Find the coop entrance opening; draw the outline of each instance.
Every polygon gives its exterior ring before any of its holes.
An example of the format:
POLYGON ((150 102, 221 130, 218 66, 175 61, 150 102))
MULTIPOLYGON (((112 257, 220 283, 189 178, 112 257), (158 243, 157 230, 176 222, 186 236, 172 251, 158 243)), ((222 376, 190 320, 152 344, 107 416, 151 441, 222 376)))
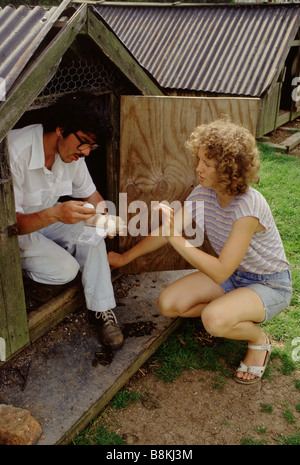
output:
MULTIPOLYGON (((29 328, 30 340, 33 341, 42 335, 48 330, 57 325, 66 316, 76 310, 85 306, 85 301, 83 296, 80 272, 75 280, 65 285, 48 285, 36 283, 24 275, 23 279, 26 307, 29 328)), ((98 190, 105 200, 108 198, 107 185, 107 168, 106 164, 107 142, 103 141, 103 144, 99 143, 99 148, 91 152, 86 158, 86 163, 97 190, 98 190)), ((33 124, 42 124, 45 120, 50 104, 38 106, 37 104, 34 108, 30 108, 21 118, 15 126, 16 129, 33 124)), ((62 197, 58 200, 62 202, 70 199, 70 197, 62 197)), ((109 93, 107 93, 107 101, 109 106, 109 93)))

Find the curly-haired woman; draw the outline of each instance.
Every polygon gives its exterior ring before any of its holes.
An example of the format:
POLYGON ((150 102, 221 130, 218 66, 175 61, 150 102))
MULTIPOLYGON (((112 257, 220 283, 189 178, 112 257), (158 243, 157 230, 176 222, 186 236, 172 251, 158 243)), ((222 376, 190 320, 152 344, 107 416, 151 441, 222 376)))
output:
MULTIPOLYGON (((291 275, 281 239, 268 204, 263 196, 249 185, 258 180, 259 158, 254 137, 245 129, 226 121, 221 120, 199 126, 191 135, 186 145, 197 159, 197 171, 200 183, 192 192, 188 198, 188 204, 195 206, 197 201, 203 202, 204 210, 201 220, 204 224, 204 230, 216 253, 215 257, 193 246, 181 233, 180 219, 182 212, 176 214, 167 206, 161 203, 161 209, 167 213, 161 229, 163 233, 158 236, 156 232, 149 235, 131 249, 122 254, 109 253, 109 261, 112 267, 123 266, 139 256, 154 250, 169 242, 197 271, 186 276, 169 285, 159 296, 158 307, 163 314, 169 317, 200 317, 207 332, 217 337, 248 341, 248 349, 244 359, 234 374, 234 378, 238 383, 250 384, 256 382, 263 376, 271 351, 271 344, 259 324, 264 322, 280 313, 289 305, 292 293, 291 275)), ((195 208, 191 208, 190 217, 199 222, 195 208)), ((185 206, 185 219, 189 216, 185 206)))

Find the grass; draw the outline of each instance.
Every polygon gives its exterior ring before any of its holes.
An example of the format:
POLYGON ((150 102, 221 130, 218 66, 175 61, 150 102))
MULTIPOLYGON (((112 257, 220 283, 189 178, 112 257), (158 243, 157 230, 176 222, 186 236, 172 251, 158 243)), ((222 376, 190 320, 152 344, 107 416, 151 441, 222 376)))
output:
MULTIPOLYGON (((263 325, 267 334, 274 340, 280 343, 272 351, 273 368, 267 367, 265 377, 272 380, 272 370, 280 370, 284 375, 288 375, 295 369, 300 369, 300 352, 292 352, 300 346, 300 341, 296 340, 300 335, 299 327, 300 313, 299 299, 300 295, 300 252, 299 248, 300 240, 300 231, 299 227, 300 209, 299 203, 300 193, 300 164, 299 160, 287 155, 276 155, 273 150, 265 145, 260 144, 262 166, 260 184, 254 187, 265 196, 271 208, 285 247, 287 258, 290 262, 293 282, 293 296, 289 309, 263 325), (296 353, 297 357, 292 357, 292 353, 296 353), (274 363, 278 358, 278 364, 274 363)), ((166 383, 174 382, 186 370, 208 370, 213 371, 215 375, 212 382, 215 389, 224 389, 227 380, 245 353, 246 343, 211 337, 205 332, 200 319, 185 319, 180 326, 160 347, 152 357, 148 363, 155 375, 166 383)), ((109 432, 109 427, 100 415, 91 425, 88 429, 80 434, 73 443, 80 444, 122 444, 123 440, 119 436, 109 432)), ((139 394, 122 388, 110 402, 110 408, 122 408, 139 401, 139 394)), ((300 445, 300 435, 297 430, 294 435, 275 439, 281 445, 300 445)), ((250 437, 242 439, 242 444, 247 445, 265 444, 267 439, 263 438, 257 441, 250 437)), ((293 424, 295 419, 290 409, 285 409, 284 416, 287 422, 293 424)), ((262 411, 272 414, 273 408, 270 404, 261 404, 262 411)), ((295 389, 300 389, 300 381, 295 381, 295 389)), ((300 408, 298 404, 296 411, 300 408)))
POLYGON ((123 409, 127 407, 132 404, 134 404, 140 400, 142 396, 142 394, 138 393, 133 390, 122 389, 114 396, 110 403, 110 406, 114 409, 123 409))
POLYGON ((273 406, 270 404, 261 403, 260 405, 263 412, 271 414, 273 411, 273 406))
MULTIPOLYGON (((87 429, 82 431, 73 441, 73 445, 125 445, 124 440, 118 434, 111 431, 110 428, 110 424, 104 415, 106 408, 100 415, 91 422, 87 429)), ((130 405, 134 404, 140 400, 143 394, 124 388, 118 391, 110 402, 109 407, 112 418, 113 416, 113 410, 117 410, 124 409, 130 405)))
POLYGON ((300 210, 299 198, 300 196, 300 186, 299 182, 300 176, 300 160, 284 154, 278 156, 267 146, 260 144, 262 164, 260 175, 260 183, 256 188, 265 196, 270 206, 285 247, 287 258, 290 262, 294 288, 294 292, 291 304, 297 306, 299 312, 300 264, 300 230, 299 226, 300 210))
POLYGON ((100 416, 92 421, 89 425, 87 429, 82 431, 73 441, 73 445, 85 445, 83 446, 92 445, 103 445, 101 446, 110 445, 124 445, 124 441, 118 434, 111 431, 110 429, 110 425, 107 421, 103 419, 102 414, 100 416))
MULTIPOLYGON (((226 378, 231 377, 231 369, 238 364, 242 354, 245 350, 245 343, 237 343, 233 341, 219 338, 219 339, 208 337, 203 327, 200 319, 194 320, 187 319, 183 321, 179 329, 172 334, 168 339, 156 352, 152 358, 156 362, 153 372, 165 382, 172 382, 181 375, 183 371, 193 369, 214 371, 226 378)), ((216 385, 221 386, 220 381, 216 385)))
POLYGON ((281 437, 277 439, 278 446, 279 445, 300 445, 300 433, 295 433, 295 434, 287 436, 288 437, 281 437))

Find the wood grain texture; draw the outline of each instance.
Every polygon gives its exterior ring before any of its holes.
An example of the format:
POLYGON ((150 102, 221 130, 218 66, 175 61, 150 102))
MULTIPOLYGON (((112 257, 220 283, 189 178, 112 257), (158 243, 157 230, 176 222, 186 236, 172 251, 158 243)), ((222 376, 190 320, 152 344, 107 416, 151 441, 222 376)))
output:
MULTIPOLYGON (((141 231, 142 235, 135 237, 129 234, 125 237, 120 238, 120 250, 124 251, 131 247, 146 234, 150 231, 151 221, 154 215, 151 211, 151 202, 156 202, 166 201, 170 203, 176 201, 182 205, 184 201, 192 190, 199 183, 195 170, 195 163, 191 155, 185 147, 186 141, 196 126, 217 119, 226 114, 230 116, 233 122, 240 124, 247 128, 255 135, 259 108, 259 99, 227 98, 160 97, 126 96, 121 99, 121 134, 120 157, 120 193, 127 193, 127 212, 130 205, 133 210, 127 217, 128 227, 133 222, 137 223, 138 215, 142 218, 138 205, 145 207, 145 217, 148 217, 148 231, 141 231)), ((190 267, 169 245, 145 257, 141 257, 127 266, 125 271, 132 272, 183 269, 190 267)))
POLYGON ((10 234, 10 226, 16 226, 15 203, 13 189, 13 185, 9 169, 9 157, 6 140, 0 143, 0 160, 1 164, 0 169, 0 238, 0 337, 4 339, 6 348, 6 358, 24 346, 29 342, 28 328, 25 301, 20 260, 18 239, 16 233, 10 234))

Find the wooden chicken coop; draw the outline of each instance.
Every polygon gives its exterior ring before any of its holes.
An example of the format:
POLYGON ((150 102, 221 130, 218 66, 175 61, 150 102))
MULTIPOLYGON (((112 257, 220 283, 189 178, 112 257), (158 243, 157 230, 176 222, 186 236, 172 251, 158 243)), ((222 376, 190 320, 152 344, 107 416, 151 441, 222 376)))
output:
MULTIPOLYGON (((37 284, 26 281, 22 274, 19 253, 13 187, 6 136, 11 129, 40 121, 44 112, 63 93, 83 88, 105 95, 113 127, 113 136, 104 149, 103 157, 91 157, 89 168, 95 183, 104 198, 119 206, 119 193, 126 194, 127 202, 143 201, 149 208, 151 201, 184 201, 197 182, 192 161, 185 148, 185 143, 192 130, 199 124, 213 120, 224 114, 229 115, 233 121, 246 127, 255 135, 259 136, 273 129, 279 121, 284 89, 288 89, 283 70, 291 76, 299 67, 299 39, 298 34, 300 10, 297 5, 273 8, 258 6, 255 10, 247 5, 210 7, 204 5, 150 6, 102 3, 92 5, 64 0, 60 6, 47 9, 40 6, 33 8, 8 6, 0 10, 0 26, 11 33, 0 45, 0 76, 4 85, 3 99, 0 103, 0 329, 0 361, 4 362, 58 323, 68 314, 85 303, 79 278, 70 285, 44 290, 42 298, 37 284), (243 18, 273 19, 273 24, 281 24, 281 53, 276 52, 276 67, 256 79, 248 69, 246 89, 238 89, 236 80, 230 78, 233 68, 225 58, 230 53, 240 66, 240 72, 247 70, 246 56, 234 57, 232 39, 242 40, 236 29, 225 35, 225 26, 219 32, 219 55, 227 81, 222 74, 211 75, 211 82, 203 71, 208 70, 203 52, 203 45, 216 26, 216 15, 229 25, 240 14, 240 33, 245 41, 252 28, 243 26, 243 18), (187 17, 196 28, 187 41, 176 45, 176 38, 171 35, 168 42, 155 33, 158 24, 173 24, 174 32, 181 23, 183 32, 188 30, 187 17), (194 70, 185 75, 185 62, 179 62, 179 56, 187 57, 192 41, 194 49, 192 56, 194 70), (132 28, 137 32, 134 36, 123 35, 132 28), (256 83, 256 89, 249 91, 251 81, 256 83), (133 24, 134 18, 143 17, 138 24, 133 24), (198 36, 200 28, 205 36, 198 36), (143 43, 143 51, 136 46, 143 43), (163 48, 168 43, 169 51, 163 48), (173 62, 168 64, 168 56, 173 62), (173 47, 173 54, 168 54, 173 47)), ((186 265, 172 249, 163 249, 146 259, 142 257, 122 272, 132 272, 183 269, 186 265)), ((109 248, 124 250, 141 238, 128 236, 108 244, 109 248)), ((292 102, 285 102, 284 118, 292 118, 297 114, 292 102)), ((266 51, 264 55, 258 54, 256 63, 265 68, 270 53, 266 51)), ((207 59, 212 60, 212 49, 207 47, 207 59)), ((253 46, 252 59, 255 67, 255 55, 253 46)))

